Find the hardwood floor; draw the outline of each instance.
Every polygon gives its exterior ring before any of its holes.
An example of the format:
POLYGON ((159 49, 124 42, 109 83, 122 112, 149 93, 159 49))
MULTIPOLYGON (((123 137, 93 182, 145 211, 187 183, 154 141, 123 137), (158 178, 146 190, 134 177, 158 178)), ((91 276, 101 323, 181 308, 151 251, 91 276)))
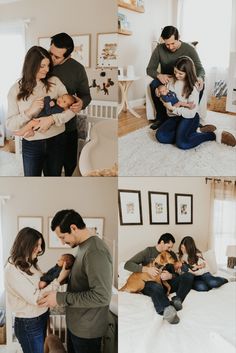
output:
POLYGON ((121 137, 129 133, 146 126, 150 124, 150 123, 151 122, 146 119, 146 115, 145 106, 143 106, 135 109, 136 112, 141 115, 141 118, 137 118, 130 113, 128 112, 123 112, 119 115, 118 132, 118 137, 121 137))

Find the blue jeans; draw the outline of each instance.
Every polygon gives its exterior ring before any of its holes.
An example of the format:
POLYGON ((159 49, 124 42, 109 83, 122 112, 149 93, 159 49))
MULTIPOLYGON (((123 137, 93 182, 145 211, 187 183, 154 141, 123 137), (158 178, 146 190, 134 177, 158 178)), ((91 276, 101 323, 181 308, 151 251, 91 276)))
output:
MULTIPOLYGON (((149 296, 152 300, 155 308, 158 313, 162 315, 165 308, 169 306, 170 302, 166 294, 164 287, 160 284, 152 281, 145 282, 145 286, 142 292, 143 294, 149 296)), ((171 292, 176 292, 176 295, 181 299, 182 303, 189 292, 192 288, 194 277, 191 273, 186 273, 172 279, 168 281, 171 287, 171 292)))
POLYGON ((194 289, 197 291, 208 291, 213 288, 217 288, 228 282, 228 280, 222 277, 215 277, 208 272, 200 276, 195 276, 193 285, 193 289, 194 289))
POLYGON ((197 112, 195 117, 189 119, 178 116, 174 116, 162 124, 160 128, 156 131, 156 139, 161 143, 168 144, 172 144, 176 143, 177 147, 184 150, 193 148, 197 146, 206 141, 212 141, 216 139, 214 132, 210 132, 200 133, 196 132, 199 125, 199 116, 197 112))
POLYGON ((65 176, 72 176, 73 173, 77 165, 77 161, 78 141, 78 134, 77 130, 72 130, 74 131, 66 131, 65 134, 65 149, 64 160, 63 164, 65 172, 65 176))
POLYGON ((32 318, 20 318, 16 317, 14 327, 16 336, 21 346, 24 353, 44 353, 44 342, 46 334, 47 325, 47 321, 49 316, 49 311, 43 314, 38 317, 32 318))
POLYGON ((68 330, 67 331, 67 349, 68 353, 101 353, 101 345, 102 337, 87 339, 89 338, 81 338, 74 335, 68 330))
POLYGON ((62 169, 65 150, 65 134, 63 133, 58 135, 51 138, 40 140, 30 141, 23 139, 22 144, 23 163, 25 176, 41 176, 43 171, 44 176, 61 176, 62 169))

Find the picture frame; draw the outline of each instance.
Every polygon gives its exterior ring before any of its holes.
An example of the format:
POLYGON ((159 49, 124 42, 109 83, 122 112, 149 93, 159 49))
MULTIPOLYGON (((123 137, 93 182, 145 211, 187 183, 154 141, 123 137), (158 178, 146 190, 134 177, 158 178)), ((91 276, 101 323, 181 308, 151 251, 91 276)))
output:
POLYGON ((112 33, 97 33, 97 68, 118 68, 118 55, 117 51, 118 47, 118 34, 114 32, 110 32, 112 33))
POLYGON ((143 223, 142 217, 141 196, 141 192, 137 190, 125 190, 121 189, 119 190, 118 191, 118 202, 119 206, 120 224, 123 225, 142 225, 143 223))
POLYGON ((175 220, 176 224, 193 224, 193 195, 191 194, 175 194, 175 220))
MULTIPOLYGON (((91 65, 91 34, 75 34, 71 36, 74 42, 74 50, 71 55, 72 58, 82 64, 85 68, 89 68, 91 65)), ((47 50, 49 50, 50 47, 51 37, 39 37, 38 39, 38 43, 39 45, 47 50)))
POLYGON ((41 216, 18 216, 17 219, 17 228, 19 232, 22 228, 29 227, 35 229, 41 233, 42 235, 43 231, 43 217, 41 216))
POLYGON ((51 230, 51 222, 53 218, 54 217, 48 217, 48 248, 53 249, 57 249, 70 248, 70 246, 66 244, 62 244, 62 243, 58 237, 57 236, 55 232, 51 230))
POLYGON ((96 235, 102 239, 103 238, 104 224, 104 218, 102 217, 83 217, 83 220, 86 225, 86 229, 87 227, 90 231, 90 234, 95 235, 96 235))
POLYGON ((160 192, 148 191, 149 209, 149 214, 150 224, 169 224, 169 194, 165 192, 160 192))

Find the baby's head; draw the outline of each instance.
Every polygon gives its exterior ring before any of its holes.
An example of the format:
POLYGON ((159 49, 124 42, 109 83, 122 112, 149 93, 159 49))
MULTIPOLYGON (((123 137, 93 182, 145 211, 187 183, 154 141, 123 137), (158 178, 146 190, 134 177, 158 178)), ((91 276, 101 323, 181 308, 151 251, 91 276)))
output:
POLYGON ((75 260, 75 257, 71 254, 64 254, 58 259, 57 264, 60 267, 62 267, 64 262, 66 262, 66 269, 71 269, 75 260))
POLYGON ((64 109, 65 110, 70 108, 70 106, 76 102, 76 100, 74 96, 67 94, 65 94, 57 98, 57 105, 64 109))
POLYGON ((163 85, 161 85, 157 87, 156 94, 159 96, 166 96, 164 95, 168 94, 169 90, 168 90, 167 86, 163 85))

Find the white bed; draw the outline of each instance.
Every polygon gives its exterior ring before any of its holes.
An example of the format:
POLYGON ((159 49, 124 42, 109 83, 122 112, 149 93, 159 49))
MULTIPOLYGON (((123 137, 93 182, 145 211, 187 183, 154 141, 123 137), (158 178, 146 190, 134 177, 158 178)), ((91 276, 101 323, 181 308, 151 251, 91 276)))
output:
MULTIPOLYGON (((178 312, 180 319, 180 323, 176 325, 171 325, 167 322, 163 321, 163 317, 157 314, 150 298, 141 294, 132 294, 124 292, 119 292, 119 351, 123 353, 154 353, 158 352, 169 353, 219 353, 235 353, 236 349, 236 282, 229 282, 220 288, 212 290, 208 292, 198 292, 191 290, 183 304, 183 309, 178 312)), ((124 282, 124 278, 120 282, 124 282)))

